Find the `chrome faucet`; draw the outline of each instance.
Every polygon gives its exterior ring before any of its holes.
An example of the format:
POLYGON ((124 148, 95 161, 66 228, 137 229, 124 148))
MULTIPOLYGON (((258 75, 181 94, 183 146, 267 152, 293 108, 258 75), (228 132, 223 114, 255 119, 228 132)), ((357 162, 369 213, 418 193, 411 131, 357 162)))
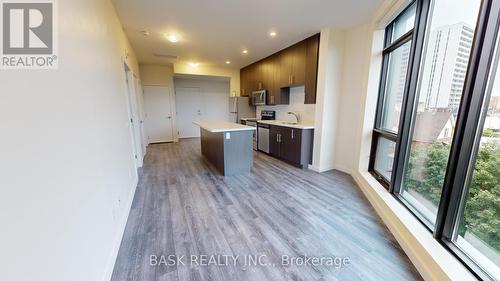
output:
POLYGON ((297 124, 300 123, 300 115, 298 113, 292 112, 288 112, 289 115, 294 115, 297 121, 297 124))

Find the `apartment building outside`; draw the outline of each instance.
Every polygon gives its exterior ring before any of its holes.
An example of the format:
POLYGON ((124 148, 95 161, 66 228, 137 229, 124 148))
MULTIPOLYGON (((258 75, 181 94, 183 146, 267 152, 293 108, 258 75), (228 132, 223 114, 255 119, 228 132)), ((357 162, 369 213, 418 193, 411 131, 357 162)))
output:
POLYGON ((425 67, 422 77, 420 102, 424 103, 424 110, 430 110, 438 108, 448 108, 455 116, 458 112, 470 54, 473 36, 473 29, 464 23, 458 23, 451 25, 447 25, 439 27, 433 30, 429 38, 427 53, 425 64, 431 67, 425 67))

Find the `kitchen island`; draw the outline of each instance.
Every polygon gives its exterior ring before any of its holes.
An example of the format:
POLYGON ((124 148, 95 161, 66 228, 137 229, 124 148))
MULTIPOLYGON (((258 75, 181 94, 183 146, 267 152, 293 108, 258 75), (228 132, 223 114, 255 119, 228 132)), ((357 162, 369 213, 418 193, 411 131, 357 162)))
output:
POLYGON ((212 120, 208 121, 196 121, 192 123, 200 127, 201 145, 201 151, 204 157, 210 162, 225 176, 249 173, 253 164, 253 131, 257 128, 225 121, 212 120))

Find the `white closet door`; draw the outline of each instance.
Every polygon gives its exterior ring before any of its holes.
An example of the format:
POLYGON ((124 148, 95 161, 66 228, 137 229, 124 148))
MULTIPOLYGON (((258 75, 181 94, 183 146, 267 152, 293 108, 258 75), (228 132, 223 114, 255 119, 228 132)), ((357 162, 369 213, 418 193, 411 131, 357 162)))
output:
POLYGON ((202 120, 204 116, 204 104, 205 106, 204 98, 201 94, 200 88, 196 87, 188 87, 184 88, 176 88, 176 99, 177 121, 177 125, 179 133, 179 138, 189 138, 200 137, 200 132, 199 127, 193 124, 192 122, 198 120, 202 120))
POLYGON ((169 88, 162 86, 144 86, 144 97, 146 124, 148 139, 149 143, 173 142, 172 117, 169 88))

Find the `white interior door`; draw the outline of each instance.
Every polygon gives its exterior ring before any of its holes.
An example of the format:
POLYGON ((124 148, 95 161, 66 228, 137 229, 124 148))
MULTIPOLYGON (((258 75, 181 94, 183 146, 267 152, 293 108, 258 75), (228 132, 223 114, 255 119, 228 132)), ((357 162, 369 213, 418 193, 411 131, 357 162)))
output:
POLYGON ((173 142, 172 121, 172 113, 171 108, 169 88, 164 86, 143 86, 144 94, 145 116, 146 128, 149 143, 173 142))
POLYGON ((126 67, 126 73, 127 91, 128 95, 127 97, 129 118, 130 122, 130 128, 132 136, 132 141, 134 157, 136 159, 136 163, 137 167, 142 167, 143 163, 143 158, 142 141, 140 129, 140 120, 137 99, 137 94, 135 84, 135 77, 133 73, 126 67))
POLYGON ((202 120, 204 115, 204 106, 205 104, 203 94, 202 96, 200 92, 200 88, 195 87, 191 88, 176 88, 176 97, 177 123, 179 134, 179 138, 187 138, 200 137, 199 127, 193 124, 192 122, 198 120, 202 120))

